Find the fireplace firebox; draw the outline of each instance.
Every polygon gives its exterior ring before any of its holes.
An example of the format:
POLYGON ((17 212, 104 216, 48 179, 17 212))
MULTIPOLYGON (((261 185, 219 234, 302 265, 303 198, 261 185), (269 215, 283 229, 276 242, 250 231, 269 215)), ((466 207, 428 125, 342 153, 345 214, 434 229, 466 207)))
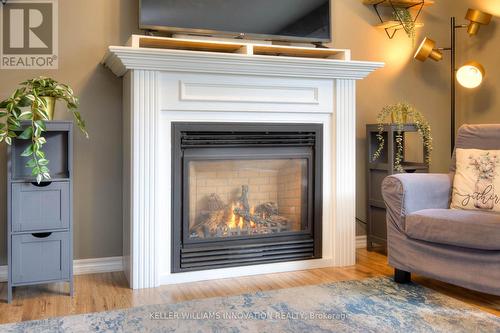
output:
POLYGON ((173 122, 172 129, 172 272, 179 272, 287 261, 321 258, 322 190, 322 124, 290 124, 173 122))

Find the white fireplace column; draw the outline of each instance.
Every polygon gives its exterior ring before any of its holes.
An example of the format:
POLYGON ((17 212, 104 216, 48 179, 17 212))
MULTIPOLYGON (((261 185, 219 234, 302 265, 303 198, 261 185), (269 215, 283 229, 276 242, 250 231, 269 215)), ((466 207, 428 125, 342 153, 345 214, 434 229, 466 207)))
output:
POLYGON ((167 50, 111 46, 103 62, 117 75, 124 77, 124 136, 123 199, 124 211, 123 250, 125 272, 132 288, 149 288, 164 284, 332 266, 346 266, 355 264, 355 207, 356 81, 363 78, 376 69, 382 67, 383 63, 343 60, 258 56, 175 50, 167 50), (216 269, 199 272, 170 273, 171 246, 170 127, 172 121, 205 121, 310 123, 322 123, 325 129, 324 144, 323 259, 317 259, 231 268, 216 269))
POLYGON ((337 79, 335 86, 335 107, 334 126, 335 130, 334 145, 335 149, 334 178, 335 197, 334 208, 335 222, 333 225, 333 252, 334 264, 337 266, 346 266, 355 264, 355 232, 356 168, 356 101, 355 80, 337 79))

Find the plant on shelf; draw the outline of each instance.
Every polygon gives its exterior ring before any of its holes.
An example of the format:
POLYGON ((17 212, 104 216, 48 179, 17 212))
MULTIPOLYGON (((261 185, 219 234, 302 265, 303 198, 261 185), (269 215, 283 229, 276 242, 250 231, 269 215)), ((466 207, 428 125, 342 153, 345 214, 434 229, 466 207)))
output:
POLYGON ((375 161, 380 158, 383 149, 385 144, 385 140, 383 135, 384 129, 384 125, 390 117, 391 123, 397 125, 397 130, 395 138, 396 148, 394 162, 394 169, 398 172, 404 172, 402 164, 404 160, 404 149, 403 145, 404 139, 404 125, 409 122, 414 123, 418 132, 422 138, 424 146, 424 162, 429 166, 431 159, 431 153, 433 149, 432 144, 432 137, 430 125, 424 116, 412 106, 407 103, 402 102, 384 107, 378 115, 377 118, 378 127, 379 131, 377 135, 378 145, 377 149, 372 156, 372 160, 375 161))
POLYGON ((393 18, 401 23, 401 25, 407 34, 409 38, 411 38, 413 43, 415 42, 415 38, 416 34, 415 30, 416 28, 415 22, 408 8, 396 7, 393 12, 393 18))
POLYGON ((26 140, 31 140, 31 144, 21 153, 21 156, 30 157, 25 166, 31 168, 33 176, 39 184, 43 180, 50 180, 50 172, 48 167, 49 161, 46 155, 42 149, 46 141, 43 133, 46 129, 46 121, 52 120, 54 111, 55 103, 58 100, 65 102, 68 109, 72 114, 75 119, 77 125, 88 139, 88 134, 86 130, 85 123, 77 109, 79 104, 78 99, 74 94, 73 90, 68 85, 62 84, 50 78, 42 77, 37 78, 20 83, 20 87, 14 91, 10 97, 0 102, 0 119, 5 118, 5 122, 0 122, 0 142, 4 141, 6 144, 11 145, 14 138, 26 140), (28 126, 23 126, 22 121, 28 121, 28 126))

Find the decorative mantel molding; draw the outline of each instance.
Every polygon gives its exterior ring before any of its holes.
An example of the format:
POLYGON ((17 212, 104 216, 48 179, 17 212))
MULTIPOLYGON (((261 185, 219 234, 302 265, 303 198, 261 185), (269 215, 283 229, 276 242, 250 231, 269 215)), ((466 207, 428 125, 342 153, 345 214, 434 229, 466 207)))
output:
POLYGON ((124 186, 124 262, 125 272, 132 288, 147 288, 166 284, 331 266, 344 266, 355 264, 355 152, 356 104, 355 81, 382 67, 383 63, 345 60, 300 58, 141 48, 111 46, 102 62, 117 75, 124 76, 124 186), (323 258, 319 259, 210 270, 199 272, 172 273, 170 264, 171 238, 171 158, 170 129, 173 121, 202 121, 308 123, 320 123, 324 126, 323 177, 323 258))
POLYGON ((330 59, 299 58, 255 55, 249 56, 244 54, 191 51, 163 49, 140 48, 116 46, 110 46, 103 60, 103 64, 110 68, 115 75, 122 76, 129 70, 146 70, 169 71, 227 74, 293 77, 321 78, 328 79, 363 79, 375 70, 384 66, 382 62, 350 61, 330 59))

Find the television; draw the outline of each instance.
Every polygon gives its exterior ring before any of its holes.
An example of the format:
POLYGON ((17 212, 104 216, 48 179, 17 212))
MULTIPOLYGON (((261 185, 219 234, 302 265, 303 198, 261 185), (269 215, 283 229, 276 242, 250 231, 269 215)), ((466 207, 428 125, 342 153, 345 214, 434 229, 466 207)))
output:
POLYGON ((280 41, 318 43, 331 41, 330 6, 331 0, 140 0, 139 4, 140 8, 139 21, 140 29, 147 30, 163 31, 172 34, 185 34, 207 36, 215 36, 246 39, 258 39, 280 41))

